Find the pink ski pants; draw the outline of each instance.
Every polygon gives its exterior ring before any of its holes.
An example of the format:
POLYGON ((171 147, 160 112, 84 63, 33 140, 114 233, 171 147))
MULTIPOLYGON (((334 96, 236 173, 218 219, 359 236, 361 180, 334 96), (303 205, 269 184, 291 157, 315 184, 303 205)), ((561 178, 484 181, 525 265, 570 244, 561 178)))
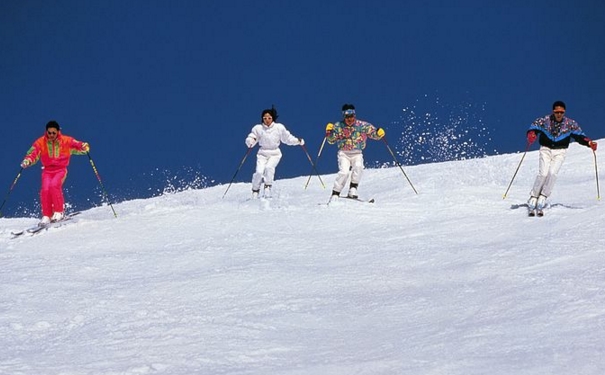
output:
POLYGON ((64 199, 62 187, 67 175, 67 168, 51 170, 43 169, 42 174, 42 181, 40 193, 40 198, 42 213, 43 216, 52 216, 54 212, 64 212, 64 199))

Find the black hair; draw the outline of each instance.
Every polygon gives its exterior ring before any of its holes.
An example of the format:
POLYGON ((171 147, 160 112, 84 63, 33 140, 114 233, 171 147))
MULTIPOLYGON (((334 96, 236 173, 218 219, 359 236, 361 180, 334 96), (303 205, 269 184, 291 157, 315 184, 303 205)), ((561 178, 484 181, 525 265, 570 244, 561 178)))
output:
POLYGON ((50 120, 46 125, 46 130, 48 130, 50 128, 54 128, 60 131, 60 127, 56 120, 50 120))
POLYGON ((278 116, 276 108, 272 105, 272 108, 263 110, 261 114, 261 123, 265 114, 269 114, 273 119, 274 123, 277 120, 278 116))
POLYGON ((565 109, 566 109, 566 106, 564 102, 562 101, 555 101, 553 104, 552 108, 553 110, 557 107, 561 107, 565 109))
POLYGON ((355 110, 355 106, 352 104, 345 104, 342 106, 342 110, 343 112, 347 110, 355 110))

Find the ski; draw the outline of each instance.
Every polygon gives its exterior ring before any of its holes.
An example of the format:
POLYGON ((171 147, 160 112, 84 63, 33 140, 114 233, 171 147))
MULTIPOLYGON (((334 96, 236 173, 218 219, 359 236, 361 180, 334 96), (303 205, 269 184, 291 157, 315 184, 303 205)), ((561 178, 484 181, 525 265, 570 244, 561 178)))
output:
POLYGON ((356 201, 366 203, 375 203, 375 199, 373 198, 367 200, 359 198, 360 197, 353 197, 345 196, 340 198, 345 198, 347 199, 356 201))
POLYGON ((49 223, 47 224, 39 224, 33 227, 26 229, 26 232, 32 234, 32 235, 37 233, 43 230, 48 228, 51 224, 49 223))
POLYGON ((12 237, 10 238, 16 238, 22 235, 27 231, 25 230, 20 230, 18 231, 11 231, 11 235, 12 237))
POLYGON ((41 232, 48 229, 62 226, 66 221, 70 221, 73 217, 79 215, 81 211, 77 211, 66 215, 62 220, 58 221, 51 222, 47 224, 37 224, 34 226, 29 227, 22 230, 14 231, 11 232, 12 239, 20 237, 25 234, 32 236, 41 232))
POLYGON ((543 208, 535 207, 532 211, 529 207, 527 203, 521 203, 519 204, 512 204, 510 207, 511 210, 523 209, 527 209, 528 216, 533 217, 539 217, 544 216, 547 210, 553 209, 557 210, 562 209, 581 210, 587 208, 579 204, 572 204, 558 203, 546 204, 543 208))
MULTIPOLYGON (((375 203, 375 199, 373 198, 367 200, 359 198, 355 198, 346 196, 340 196, 339 199, 340 200, 348 199, 349 200, 356 201, 362 203, 368 203, 370 204, 375 203)), ((325 205, 329 206, 333 201, 329 201, 326 203, 319 203, 319 205, 325 205)), ((336 201, 337 203, 338 201, 338 200, 336 201)))
POLYGON ((13 239, 14 238, 18 237, 27 233, 32 234, 36 233, 40 230, 44 228, 37 224, 35 226, 29 227, 21 230, 15 231, 11 231, 11 235, 13 239))
POLYGON ((49 229, 52 228, 56 228, 60 227, 70 220, 75 216, 79 214, 79 212, 74 212, 74 213, 67 215, 61 220, 57 221, 53 221, 47 224, 39 224, 35 227, 32 227, 26 231, 32 235, 33 235, 49 229))

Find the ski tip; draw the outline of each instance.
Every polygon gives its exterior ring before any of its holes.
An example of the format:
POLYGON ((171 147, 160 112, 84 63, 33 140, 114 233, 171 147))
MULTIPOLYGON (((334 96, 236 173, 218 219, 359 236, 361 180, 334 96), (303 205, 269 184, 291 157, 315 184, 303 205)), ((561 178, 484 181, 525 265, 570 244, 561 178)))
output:
POLYGON ((13 231, 11 232, 11 236, 13 236, 13 238, 23 235, 25 232, 24 230, 20 230, 18 231, 13 231))

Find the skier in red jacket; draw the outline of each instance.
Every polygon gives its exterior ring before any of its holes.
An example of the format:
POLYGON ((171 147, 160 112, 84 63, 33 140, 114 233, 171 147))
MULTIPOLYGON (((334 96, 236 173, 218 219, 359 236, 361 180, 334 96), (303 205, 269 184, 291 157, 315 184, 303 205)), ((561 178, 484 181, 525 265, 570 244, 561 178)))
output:
POLYGON ((42 166, 42 181, 40 193, 40 198, 42 213, 43 217, 39 224, 47 224, 53 221, 58 221, 64 219, 64 199, 62 186, 67 175, 67 167, 72 154, 84 155, 89 151, 89 147, 88 143, 78 141, 72 137, 61 134, 59 123, 53 120, 46 123, 46 134, 36 140, 28 151, 21 164, 22 169, 33 165, 39 160, 41 160, 42 166))

